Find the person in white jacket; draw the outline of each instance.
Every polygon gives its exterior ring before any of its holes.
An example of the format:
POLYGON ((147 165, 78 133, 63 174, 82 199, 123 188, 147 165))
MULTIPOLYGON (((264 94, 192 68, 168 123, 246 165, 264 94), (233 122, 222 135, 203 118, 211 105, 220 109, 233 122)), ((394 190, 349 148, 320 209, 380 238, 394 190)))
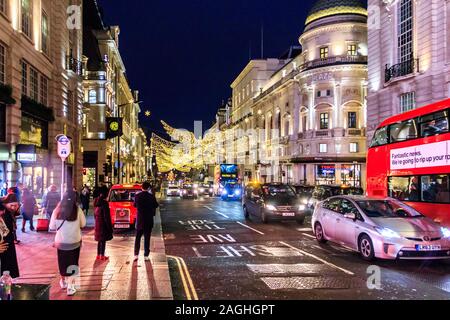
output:
POLYGON ((86 219, 81 209, 77 204, 77 197, 75 191, 67 191, 58 205, 53 212, 49 226, 51 230, 56 230, 55 243, 58 254, 58 264, 61 277, 60 283, 61 289, 67 289, 67 296, 73 296, 76 292, 75 281, 76 277, 79 273, 79 260, 82 241, 82 233, 81 229, 86 226, 86 219))

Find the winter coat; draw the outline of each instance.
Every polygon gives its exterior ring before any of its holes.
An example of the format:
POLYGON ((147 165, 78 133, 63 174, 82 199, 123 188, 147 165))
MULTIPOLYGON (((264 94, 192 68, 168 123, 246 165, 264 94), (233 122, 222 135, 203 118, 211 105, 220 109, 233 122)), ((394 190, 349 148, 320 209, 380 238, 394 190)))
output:
POLYGON ((61 195, 57 192, 52 192, 50 191, 44 195, 41 206, 43 207, 41 208, 45 208, 47 217, 50 221, 51 216, 61 199, 61 195))
POLYGON ((154 224, 154 217, 156 214, 156 210, 159 206, 159 205, 154 195, 146 191, 142 191, 135 196, 134 206, 137 210, 136 230, 141 230, 148 231, 152 229, 154 224))
POLYGON ((107 201, 101 196, 94 200, 95 212, 94 210, 95 220, 95 241, 109 241, 113 239, 113 228, 110 213, 109 205, 107 201))
POLYGON ((30 194, 31 195, 24 195, 22 198, 22 204, 21 211, 22 215, 25 220, 29 220, 33 219, 35 209, 37 204, 34 196, 30 194))
POLYGON ((90 199, 90 192, 88 191, 82 191, 80 195, 80 198, 81 206, 83 210, 87 210, 89 209, 90 199))
POLYGON ((14 223, 15 219, 13 214, 6 210, 0 217, 3 221, 9 231, 8 235, 2 240, 8 244, 8 248, 5 252, 0 254, 0 258, 1 268, 0 272, 2 275, 4 271, 10 271, 11 278, 16 278, 20 276, 14 240, 14 223))

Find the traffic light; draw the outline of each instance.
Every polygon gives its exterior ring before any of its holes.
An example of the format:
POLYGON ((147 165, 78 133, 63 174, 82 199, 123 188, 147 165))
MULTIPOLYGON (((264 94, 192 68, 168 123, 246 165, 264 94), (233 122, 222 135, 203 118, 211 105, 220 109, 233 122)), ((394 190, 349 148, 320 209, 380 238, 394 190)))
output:
POLYGON ((123 134, 123 120, 122 118, 112 117, 107 117, 106 120, 106 139, 110 139, 122 136, 123 134))

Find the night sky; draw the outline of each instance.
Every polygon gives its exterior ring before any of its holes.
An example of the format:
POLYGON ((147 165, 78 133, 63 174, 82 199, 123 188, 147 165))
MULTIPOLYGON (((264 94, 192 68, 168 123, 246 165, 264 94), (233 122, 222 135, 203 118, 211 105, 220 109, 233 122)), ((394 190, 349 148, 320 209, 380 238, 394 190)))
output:
POLYGON ((150 120, 141 114, 141 124, 155 131, 162 131, 159 121, 164 120, 175 127, 193 130, 193 120, 203 120, 205 130, 209 128, 222 101, 231 96, 230 85, 248 62, 251 50, 253 58, 261 58, 261 25, 264 24, 264 56, 277 58, 292 45, 298 45, 298 38, 303 30, 308 11, 316 0, 181 0, 174 1, 152 0, 98 0, 104 12, 105 25, 119 25, 121 29, 120 42, 120 51, 125 63, 131 87, 140 91, 143 111, 151 109, 152 115, 150 120))

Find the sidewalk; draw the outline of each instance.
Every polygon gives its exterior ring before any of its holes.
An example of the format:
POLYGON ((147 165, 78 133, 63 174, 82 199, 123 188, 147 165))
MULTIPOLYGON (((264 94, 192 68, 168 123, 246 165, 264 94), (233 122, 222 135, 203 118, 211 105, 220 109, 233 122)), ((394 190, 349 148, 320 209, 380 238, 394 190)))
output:
POLYGON ((162 233, 160 213, 158 209, 151 241, 151 262, 145 262, 142 255, 137 263, 133 262, 134 233, 116 233, 114 240, 107 243, 106 255, 110 257, 110 261, 102 262, 96 262, 97 242, 94 241, 93 216, 88 217, 88 226, 83 232, 83 243, 80 260, 80 275, 78 293, 73 297, 68 297, 59 286, 59 279, 56 249, 52 247, 54 237, 54 233, 40 233, 32 232, 22 233, 18 229, 18 239, 22 241, 16 248, 18 253, 19 265, 21 276, 16 282, 31 284, 51 284, 50 300, 172 300, 173 298, 168 265, 162 233))

